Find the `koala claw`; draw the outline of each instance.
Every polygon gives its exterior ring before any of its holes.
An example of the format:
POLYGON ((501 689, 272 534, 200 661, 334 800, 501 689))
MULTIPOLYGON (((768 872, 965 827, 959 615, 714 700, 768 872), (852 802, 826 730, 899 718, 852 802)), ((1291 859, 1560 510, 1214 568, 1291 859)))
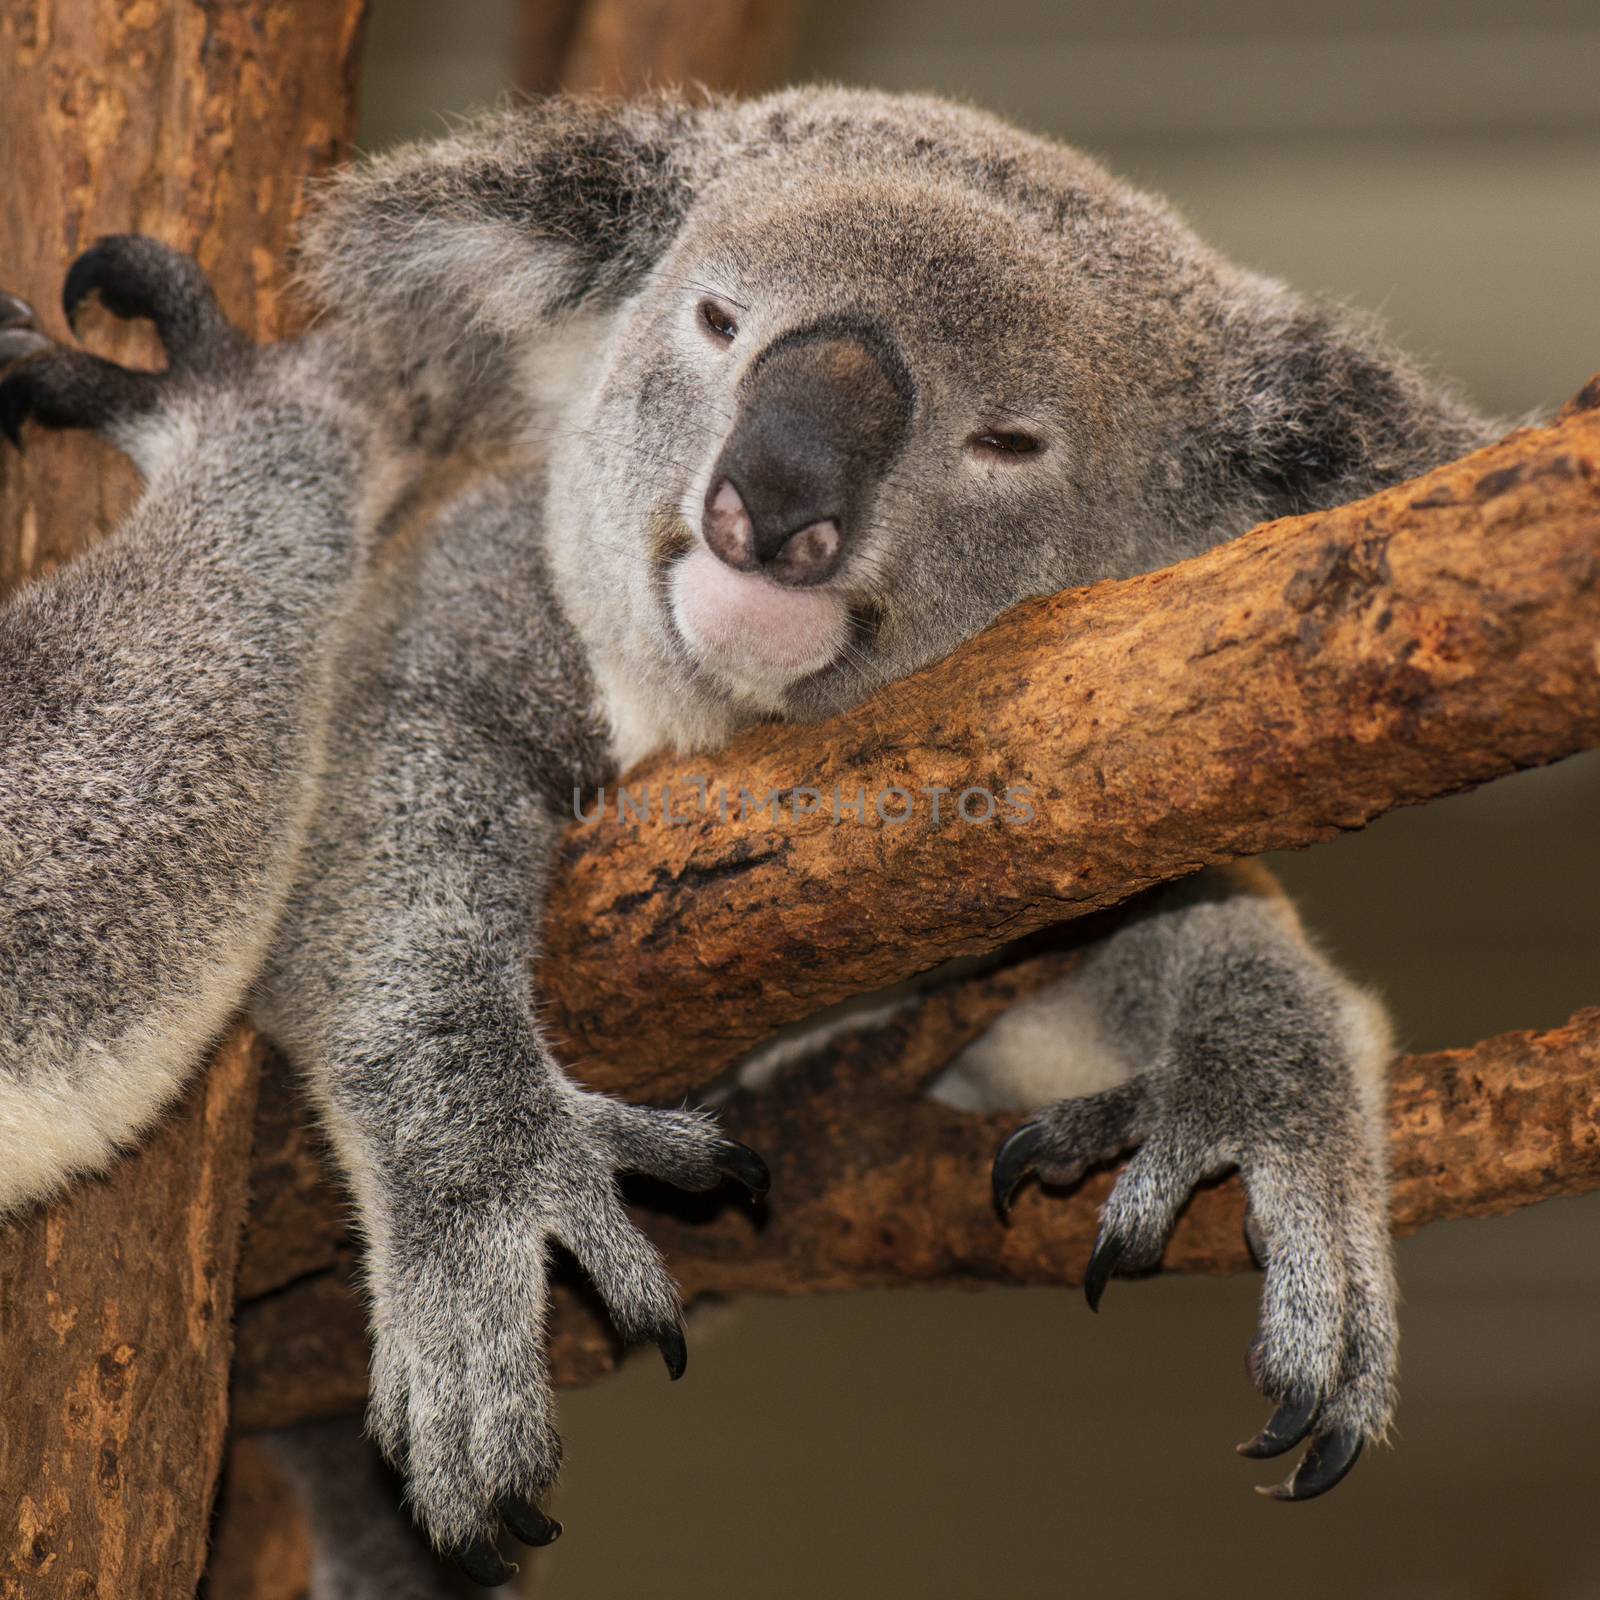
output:
POLYGON ((227 324, 197 263, 173 249, 137 235, 107 237, 78 258, 68 271, 62 297, 67 320, 73 327, 86 297, 95 292, 118 317, 149 317, 155 324, 171 364, 166 373, 130 370, 94 355, 60 345, 43 333, 31 305, 14 295, 0 291, 0 368, 10 368, 0 380, 0 430, 20 449, 23 424, 30 420, 52 429, 106 429, 155 409, 172 377, 188 371, 215 371, 240 359, 249 348, 243 337, 227 324))
POLYGON ((446 1552, 446 1558, 471 1581, 485 1588, 499 1587, 510 1580, 518 1571, 517 1565, 506 1561, 488 1537, 479 1537, 462 1546, 446 1552))
POLYGON ((522 1544, 537 1548, 547 1546, 559 1538, 563 1530, 560 1522, 547 1516, 535 1502, 523 1500, 513 1496, 506 1496, 499 1502, 497 1509, 507 1528, 522 1544))
POLYGON ((216 365, 221 357, 243 350, 246 342, 227 322, 199 265, 190 257, 149 237, 131 234, 105 236, 72 263, 62 289, 62 307, 68 323, 76 334, 79 314, 89 295, 97 295, 108 310, 123 320, 146 318, 154 324, 170 362, 177 368, 216 365))
POLYGON ((31 305, 20 297, 0 290, 0 329, 22 326, 36 327, 37 317, 31 305))
POLYGON ((1083 1286, 1086 1301, 1091 1312, 1097 1312, 1107 1283, 1114 1274, 1125 1253, 1125 1244, 1119 1235, 1103 1231, 1097 1239, 1084 1275, 1083 1286))
POLYGON ((1285 1399, 1256 1436, 1235 1448, 1239 1454, 1254 1459, 1266 1459, 1279 1456, 1298 1445, 1311 1431, 1320 1409, 1319 1397, 1312 1396, 1291 1396, 1285 1399))
MULTIPOLYGON (((625 1342, 655 1342, 672 1379, 685 1372, 687 1345, 677 1290, 659 1253, 626 1215, 616 1174, 633 1171, 689 1190, 712 1191, 730 1169, 753 1188, 768 1176, 759 1156, 728 1139, 705 1113, 634 1106, 555 1081, 511 1183, 487 1196, 475 1191, 456 1208, 428 1207, 390 1219, 384 1251, 371 1267, 376 1325, 369 1431, 407 1480, 414 1513, 427 1533, 480 1583, 504 1578, 489 1552, 503 1525, 529 1545, 549 1544, 561 1529, 537 1507, 557 1475, 561 1453, 543 1338, 548 1247, 559 1244, 587 1275, 625 1342)), ((448 1135, 427 1159, 458 1170, 472 1170, 472 1157, 451 1146, 448 1135)))
POLYGON ((31 306, 19 297, 0 291, 0 367, 16 363, 49 348, 52 340, 38 328, 37 315, 31 306))
POLYGON ((675 1323, 663 1327, 653 1335, 654 1342, 658 1345, 671 1380, 675 1382, 683 1376, 686 1370, 688 1354, 685 1334, 681 1324, 675 1323))
POLYGON ((1381 1170, 1372 1164, 1349 1084, 1334 1059, 1322 1071, 1267 1085, 1281 1099, 1290 1089, 1302 1098, 1296 1113, 1314 1134, 1292 1144, 1262 1136, 1250 1075, 1232 1068, 1183 1072, 1163 1064, 1121 1086, 1046 1108, 1011 1135, 995 1158, 995 1198, 1003 1213, 1016 1186, 1029 1171, 1052 1183, 1069 1182, 1127 1145, 1139 1144, 1110 1193, 1083 1283, 1088 1306, 1096 1310, 1111 1277, 1155 1267, 1186 1199, 1200 1180, 1237 1166, 1248 1194, 1253 1242, 1265 1270, 1261 1332, 1249 1359, 1252 1378, 1278 1406, 1262 1431, 1238 1449, 1249 1458, 1277 1457, 1311 1438, 1305 1456, 1287 1482, 1267 1492, 1278 1499, 1307 1500, 1332 1488, 1353 1466, 1365 1441, 1382 1435, 1393 1403, 1394 1301, 1381 1170))
POLYGON ((1361 1455, 1364 1444, 1364 1438, 1353 1429, 1338 1428, 1316 1434, 1304 1457, 1288 1480, 1274 1486, 1257 1486, 1257 1492, 1268 1498, 1288 1502, 1299 1502, 1316 1498, 1336 1486, 1349 1472, 1361 1455))
POLYGON ((1038 1122, 1028 1122, 1018 1128, 1005 1140, 995 1158, 992 1170, 992 1188, 995 1207, 1002 1220, 1008 1219, 1015 1192, 1023 1180, 1034 1168, 1037 1155, 1045 1140, 1044 1128, 1038 1122))
POLYGON ((771 1175, 767 1164, 759 1154, 739 1141, 728 1138, 723 1140, 718 1151, 717 1167, 721 1174, 741 1184, 749 1193, 752 1199, 759 1199, 767 1194, 771 1187, 771 1175))

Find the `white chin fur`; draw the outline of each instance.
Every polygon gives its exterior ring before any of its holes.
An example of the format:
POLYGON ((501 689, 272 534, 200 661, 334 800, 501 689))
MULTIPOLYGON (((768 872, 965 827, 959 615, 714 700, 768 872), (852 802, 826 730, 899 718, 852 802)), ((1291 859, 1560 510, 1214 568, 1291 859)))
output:
POLYGON ((798 679, 827 666, 841 651, 849 631, 846 604, 836 593, 822 588, 787 588, 758 575, 734 571, 701 544, 676 564, 671 577, 671 606, 675 624, 698 660, 737 689, 758 698, 770 698, 798 679))

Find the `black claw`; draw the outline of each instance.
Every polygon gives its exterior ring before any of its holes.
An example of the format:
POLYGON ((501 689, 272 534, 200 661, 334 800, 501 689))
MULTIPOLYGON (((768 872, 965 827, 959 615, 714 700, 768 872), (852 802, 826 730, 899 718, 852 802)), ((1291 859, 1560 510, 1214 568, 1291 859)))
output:
POLYGON ((31 305, 20 297, 5 291, 0 291, 0 328, 37 328, 37 317, 31 305))
POLYGON ((23 451, 22 426, 31 408, 25 381, 15 375, 0 383, 0 431, 19 453, 23 451))
POLYGON ((1255 1459, 1267 1459, 1281 1455, 1301 1442, 1312 1429, 1320 1409, 1320 1400, 1314 1395, 1291 1395, 1285 1399, 1257 1435, 1236 1447, 1239 1454, 1255 1459))
POLYGON ((512 1534, 523 1544, 534 1547, 543 1547, 553 1543, 562 1534, 562 1523, 546 1515, 536 1503, 507 1495, 496 1508, 512 1534))
POLYGON ((518 1570, 515 1564, 507 1562, 488 1538, 481 1536, 467 1544, 456 1547, 447 1553, 447 1559, 473 1582, 485 1587, 496 1587, 508 1581, 518 1570))
POLYGON ((992 1186, 995 1206, 1003 1221, 1008 1218, 1015 1190, 1033 1168, 1034 1159, 1045 1136, 1043 1126, 1036 1122, 1027 1122, 1017 1129, 1004 1141, 995 1158, 992 1170, 992 1186))
POLYGON ((0 321, 0 366, 12 363, 49 348, 51 343, 49 338, 31 326, 19 325, 8 326, 0 321))
POLYGON ((72 264, 64 281, 62 293, 62 308, 67 321, 74 334, 78 331, 76 319, 84 301, 98 288, 102 269, 105 263, 105 253, 102 247, 96 246, 80 255, 72 264))
POLYGON ((759 1198, 767 1194, 771 1187, 771 1175, 767 1164, 759 1154, 739 1141, 730 1138, 723 1140, 717 1150, 716 1165, 719 1172, 737 1182, 747 1189, 753 1198, 759 1198))
POLYGON ((1124 1242, 1117 1234, 1102 1234, 1097 1240, 1085 1273, 1083 1284, 1085 1296, 1090 1309, 1097 1312, 1107 1283, 1113 1275, 1125 1252, 1124 1242))
POLYGON ((671 1380, 676 1381, 683 1376, 687 1365, 687 1348, 685 1335, 681 1324, 674 1324, 663 1328, 654 1335, 654 1339, 660 1350, 671 1380))
POLYGON ((1278 1485, 1258 1487, 1258 1492, 1280 1501, 1299 1502, 1316 1498, 1336 1486, 1354 1466, 1363 1449, 1364 1439, 1352 1430, 1341 1428, 1316 1435, 1300 1464, 1288 1480, 1278 1485))

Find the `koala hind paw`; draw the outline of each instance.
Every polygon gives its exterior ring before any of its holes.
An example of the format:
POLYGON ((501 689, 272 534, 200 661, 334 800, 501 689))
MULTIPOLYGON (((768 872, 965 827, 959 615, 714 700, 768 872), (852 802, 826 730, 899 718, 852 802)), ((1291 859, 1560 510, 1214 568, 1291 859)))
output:
POLYGON ((176 379, 216 373, 244 357, 250 345, 224 318, 207 281, 194 259, 154 240, 138 235, 114 235, 103 239, 75 260, 66 277, 62 298, 64 314, 75 333, 83 303, 94 294, 119 318, 146 318, 154 324, 170 363, 162 373, 132 369, 56 342, 43 332, 32 306, 13 294, 0 293, 0 431, 20 449, 23 423, 32 420, 47 428, 106 430, 155 409, 176 379))

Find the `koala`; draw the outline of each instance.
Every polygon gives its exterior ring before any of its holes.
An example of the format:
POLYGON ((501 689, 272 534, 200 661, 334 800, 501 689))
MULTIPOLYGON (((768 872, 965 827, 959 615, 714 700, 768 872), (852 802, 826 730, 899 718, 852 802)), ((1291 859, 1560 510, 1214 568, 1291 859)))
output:
MULTIPOLYGON (((169 1103, 230 1016, 245 1008, 298 1064, 352 1193, 365 1248, 373 1346, 369 1432, 406 1478, 413 1514, 431 1539, 481 1583, 505 1578, 501 1530, 539 1546, 560 1530, 542 1507, 560 1463, 542 1336, 551 1245, 577 1257, 627 1340, 655 1340, 676 1377, 687 1353, 671 1275, 621 1207, 616 1176, 639 1171, 691 1190, 769 1185, 761 1157, 723 1135, 709 1110, 638 1107, 584 1090, 558 1062, 539 1025, 540 903, 571 801, 654 750, 709 751, 755 720, 827 718, 947 652, 1026 597, 1167 565, 1271 517, 1344 502, 1471 450, 1497 433, 1355 320, 1221 259, 1167 208, 1072 149, 942 100, 807 87, 760 99, 539 100, 355 167, 321 192, 302 244, 302 277, 323 315, 303 339, 258 350, 228 327, 195 263, 145 238, 107 238, 72 265, 63 294, 69 322, 87 297, 156 325, 169 366, 135 373, 46 338, 20 300, 0 310, 0 425, 96 429, 133 458, 146 487, 127 523, 82 559, 15 594, 0 614, 0 1205, 14 1210, 110 1160, 169 1103)), ((938 1091, 955 1104, 1029 1111, 992 1173, 1001 1206, 1029 1173, 1054 1182, 1136 1147, 1107 1203, 1085 1288, 1152 1265, 1196 1181, 1238 1167, 1266 1277, 1253 1373, 1275 1410, 1245 1453, 1306 1452, 1275 1495, 1299 1501, 1331 1488, 1391 1419, 1396 1336, 1381 1124, 1383 1013, 1327 963, 1259 873, 1205 871, 1131 906, 1067 980, 1012 1013, 954 1064, 938 1091)))

